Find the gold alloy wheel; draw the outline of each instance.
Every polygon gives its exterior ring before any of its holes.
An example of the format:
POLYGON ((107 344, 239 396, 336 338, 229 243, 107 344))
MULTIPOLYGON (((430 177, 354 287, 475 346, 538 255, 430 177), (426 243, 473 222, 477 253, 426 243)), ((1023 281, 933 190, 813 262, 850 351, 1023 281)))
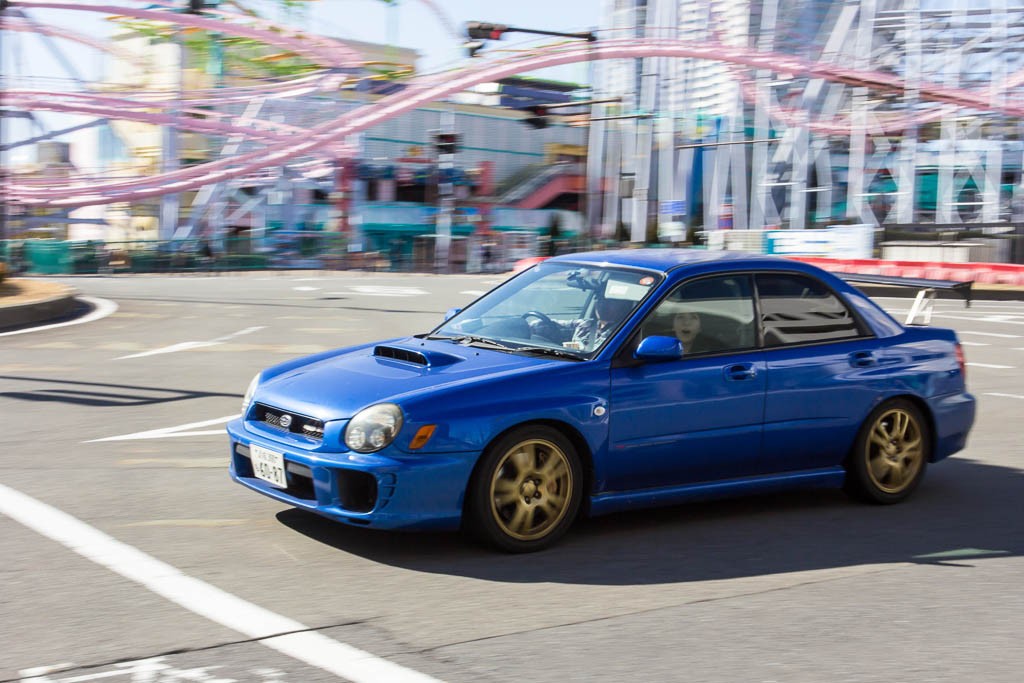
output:
POLYGON ((924 452, 922 432, 915 416, 901 408, 894 408, 881 414, 872 426, 867 443, 867 472, 872 482, 879 490, 889 494, 899 494, 914 482, 924 463, 924 452))
POLYGON ((553 530, 566 515, 572 499, 574 482, 568 457, 559 447, 547 440, 531 439, 519 443, 505 453, 494 470, 490 485, 491 511, 494 519, 503 533, 514 539, 526 541, 542 538, 553 530))

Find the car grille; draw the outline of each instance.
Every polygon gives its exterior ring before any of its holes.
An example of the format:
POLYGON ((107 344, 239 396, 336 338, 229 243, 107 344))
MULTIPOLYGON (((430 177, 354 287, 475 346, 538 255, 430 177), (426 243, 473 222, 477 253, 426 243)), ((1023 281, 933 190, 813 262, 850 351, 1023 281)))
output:
POLYGON ((257 403, 251 415, 250 419, 281 431, 299 435, 318 441, 323 439, 324 427, 322 420, 300 415, 257 403))

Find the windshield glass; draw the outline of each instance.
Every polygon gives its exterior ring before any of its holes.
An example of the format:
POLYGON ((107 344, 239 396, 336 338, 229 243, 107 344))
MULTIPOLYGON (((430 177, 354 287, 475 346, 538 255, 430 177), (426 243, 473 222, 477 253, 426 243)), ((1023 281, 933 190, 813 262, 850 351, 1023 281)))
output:
POLYGON ((462 343, 498 342, 512 352, 539 353, 582 359, 593 357, 615 333, 643 300, 661 280, 661 275, 646 271, 546 262, 507 282, 450 319, 432 333, 432 337, 446 337, 462 343))

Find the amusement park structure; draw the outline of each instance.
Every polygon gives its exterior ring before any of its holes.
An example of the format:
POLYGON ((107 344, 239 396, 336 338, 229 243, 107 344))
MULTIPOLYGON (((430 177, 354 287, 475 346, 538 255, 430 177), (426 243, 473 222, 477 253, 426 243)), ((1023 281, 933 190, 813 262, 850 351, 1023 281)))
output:
POLYGON ((1020 87, 1024 80, 1024 59, 1019 48, 1024 30, 1024 6, 1000 0, 712 0, 679 3, 669 0, 606 0, 602 42, 628 38, 723 45, 720 59, 663 59, 652 54, 638 63, 606 62, 596 65, 595 89, 602 95, 622 96, 624 107, 658 112, 656 118, 597 122, 592 128, 589 214, 613 223, 621 218, 632 227, 632 239, 641 239, 648 224, 656 220, 661 234, 675 236, 694 215, 706 227, 761 228, 768 226, 799 228, 815 223, 917 224, 997 223, 1022 219, 1020 87), (630 180, 619 198, 595 193, 599 178, 612 175, 630 180), (730 58, 735 50, 761 55, 788 55, 754 64, 730 58), (793 59, 807 67, 793 68, 793 59))
MULTIPOLYGON (((689 239, 693 229, 795 227, 841 223, 1005 223, 1022 218, 1020 117, 1024 114, 1024 62, 1018 48, 1024 27, 1024 8, 992 0, 605 0, 604 20, 591 41, 532 42, 509 51, 481 49, 455 67, 424 75, 403 64, 380 65, 350 43, 260 19, 235 3, 131 2, 88 4, 42 0, 3 0, 0 29, 87 44, 127 66, 142 59, 127 40, 108 43, 39 21, 35 11, 72 10, 118 17, 128 34, 142 26, 163 36, 163 47, 178 51, 180 78, 158 85, 145 81, 143 68, 123 69, 119 80, 139 79, 121 88, 73 79, 74 87, 60 91, 20 83, 5 73, 3 113, 63 112, 89 116, 100 122, 161 127, 160 163, 141 171, 103 169, 38 177, 5 172, 2 204, 6 215, 36 211, 78 212, 84 207, 115 207, 160 200, 161 237, 188 236, 223 225, 233 196, 236 214, 304 182, 327 189, 336 210, 347 220, 348 183, 367 150, 361 135, 422 107, 436 107, 435 127, 454 130, 456 119, 443 102, 480 84, 563 64, 588 63, 591 71, 589 130, 561 128, 566 140, 588 145, 584 212, 591 236, 670 241, 689 239), (207 77, 188 81, 183 74, 185 40, 197 33, 210 36, 209 60, 214 60, 229 35, 266 46, 254 61, 294 65, 270 77, 231 80, 206 64, 207 77), (179 131, 198 133, 214 141, 204 158, 180 164, 179 131), (176 202, 186 193, 190 203, 183 212, 176 202)), ((63 129, 12 142, 0 135, 0 153, 67 134, 63 129)), ((454 34, 452 22, 428 2, 443 29, 454 34)), ((522 126, 523 138, 537 134, 522 126)))

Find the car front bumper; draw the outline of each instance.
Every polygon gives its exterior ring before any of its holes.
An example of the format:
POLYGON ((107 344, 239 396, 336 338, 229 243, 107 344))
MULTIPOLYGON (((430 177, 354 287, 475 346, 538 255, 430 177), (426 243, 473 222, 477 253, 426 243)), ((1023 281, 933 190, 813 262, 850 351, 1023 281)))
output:
POLYGON ((261 436, 246 429, 243 421, 237 418, 226 426, 230 441, 230 475, 236 482, 276 500, 351 525, 387 529, 419 529, 452 530, 460 526, 465 491, 479 452, 465 452, 414 456, 389 447, 371 455, 349 452, 312 452, 261 436), (253 444, 283 454, 288 486, 283 489, 254 476, 250 453, 253 444))

